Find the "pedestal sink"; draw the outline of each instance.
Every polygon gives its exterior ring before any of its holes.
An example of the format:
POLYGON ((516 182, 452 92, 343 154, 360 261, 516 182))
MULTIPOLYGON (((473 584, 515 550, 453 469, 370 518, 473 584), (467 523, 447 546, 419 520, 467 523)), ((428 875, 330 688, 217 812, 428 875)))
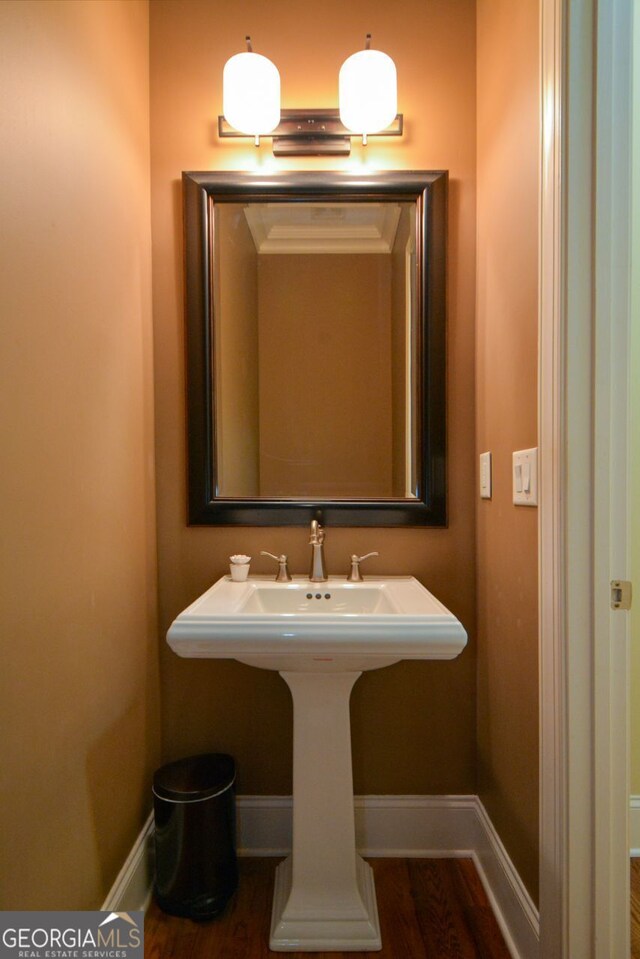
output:
POLYGON ((349 583, 339 577, 330 577, 326 583, 313 584, 301 576, 288 583, 279 583, 259 575, 239 584, 224 576, 175 619, 167 634, 170 647, 181 656, 201 658, 232 658, 250 665, 279 671, 292 693, 294 709, 293 806, 293 853, 277 869, 269 947, 276 951, 370 951, 382 948, 372 871, 356 852, 353 797, 349 707, 350 690, 363 671, 383 667, 405 659, 452 659, 466 646, 466 632, 458 620, 413 577, 372 577, 361 583, 349 583))

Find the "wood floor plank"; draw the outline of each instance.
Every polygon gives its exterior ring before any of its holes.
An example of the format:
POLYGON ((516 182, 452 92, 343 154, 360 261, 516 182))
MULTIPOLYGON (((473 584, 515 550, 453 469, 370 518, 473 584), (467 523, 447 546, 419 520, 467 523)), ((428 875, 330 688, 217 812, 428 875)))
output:
MULTIPOLYGON (((359 953, 360 959, 508 959, 509 955, 472 861, 457 860, 369 859, 374 872, 383 946, 382 951, 359 953)), ((223 915, 214 921, 198 923, 164 914, 154 903, 148 911, 145 923, 145 959, 274 959, 268 947, 271 905, 276 859, 240 859, 240 888, 223 915)), ((290 959, 354 959, 354 953, 318 953, 296 952, 286 954, 290 959)))
POLYGON ((198 930, 197 925, 189 920, 166 916, 154 903, 150 906, 145 919, 145 959, 195 959, 196 955, 194 948, 198 930))
POLYGON ((428 959, 417 920, 415 905, 411 892, 407 860, 397 859, 377 859, 370 860, 374 873, 383 951, 370 954, 378 956, 384 955, 388 959, 428 959))
POLYGON ((450 860, 456 896, 461 906, 475 945, 478 957, 490 959, 511 959, 498 924, 477 871, 471 859, 450 860))
POLYGON ((477 959, 478 953, 461 904, 456 896, 454 873, 455 860, 409 860, 409 871, 411 889, 415 904, 418 923, 429 957, 453 959, 477 959))
POLYGON ((631 955, 632 959, 640 959, 640 858, 632 858, 630 862, 631 876, 630 875, 631 885, 631 955))

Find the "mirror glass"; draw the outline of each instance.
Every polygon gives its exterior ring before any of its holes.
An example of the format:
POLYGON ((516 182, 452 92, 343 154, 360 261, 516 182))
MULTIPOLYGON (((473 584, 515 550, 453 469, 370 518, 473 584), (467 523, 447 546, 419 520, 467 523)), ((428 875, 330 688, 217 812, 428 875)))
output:
POLYGON ((267 175, 224 173, 183 173, 185 212, 188 402, 189 522, 198 524, 303 525, 316 516, 336 525, 446 525, 445 420, 445 321, 446 173, 408 171, 357 176, 344 173, 282 173, 267 175))
POLYGON ((214 207, 213 275, 215 432, 217 495, 222 497, 338 499, 412 497, 416 496, 416 207, 413 201, 367 203, 322 201, 285 203, 225 203, 214 207))

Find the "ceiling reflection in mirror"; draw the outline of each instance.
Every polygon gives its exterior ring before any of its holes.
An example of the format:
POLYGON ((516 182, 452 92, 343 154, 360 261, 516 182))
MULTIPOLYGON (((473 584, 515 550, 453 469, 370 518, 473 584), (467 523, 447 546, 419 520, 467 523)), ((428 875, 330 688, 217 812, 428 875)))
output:
POLYGON ((332 199, 300 202, 229 202, 213 204, 213 354, 212 441, 215 452, 215 493, 222 498, 333 500, 415 498, 419 481, 418 432, 420 425, 417 360, 419 327, 415 201, 342 202, 332 199))

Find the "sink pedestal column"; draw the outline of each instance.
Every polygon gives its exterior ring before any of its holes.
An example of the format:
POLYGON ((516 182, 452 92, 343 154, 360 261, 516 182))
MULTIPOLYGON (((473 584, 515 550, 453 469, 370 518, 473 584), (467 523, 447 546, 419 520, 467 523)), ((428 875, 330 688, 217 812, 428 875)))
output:
POLYGON ((280 672, 292 692, 294 710, 293 802, 293 853, 277 868, 269 948, 276 951, 370 951, 380 949, 381 943, 372 868, 356 853, 349 706, 350 693, 361 672, 280 672))

